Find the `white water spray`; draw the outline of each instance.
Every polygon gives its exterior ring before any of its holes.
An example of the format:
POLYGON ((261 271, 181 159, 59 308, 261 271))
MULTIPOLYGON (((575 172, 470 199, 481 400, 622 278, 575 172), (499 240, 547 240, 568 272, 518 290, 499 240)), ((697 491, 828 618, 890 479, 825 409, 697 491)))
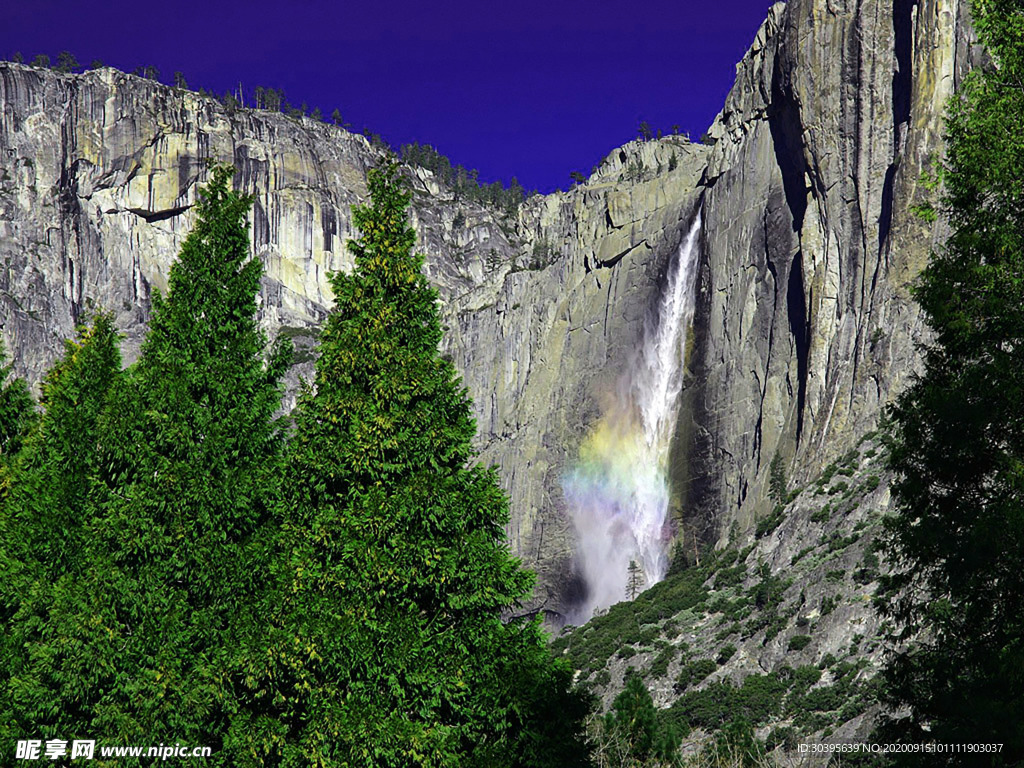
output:
POLYGON ((579 460, 563 476, 563 489, 578 536, 578 560, 588 588, 588 598, 569 619, 576 624, 587 620, 597 611, 628 598, 630 562, 640 565, 644 587, 662 580, 668 567, 667 545, 670 537, 668 460, 669 446, 677 418, 687 336, 694 309, 694 281, 698 261, 701 220, 699 212, 668 269, 667 285, 654 319, 645 326, 643 341, 637 357, 619 383, 617 397, 581 445, 579 460))

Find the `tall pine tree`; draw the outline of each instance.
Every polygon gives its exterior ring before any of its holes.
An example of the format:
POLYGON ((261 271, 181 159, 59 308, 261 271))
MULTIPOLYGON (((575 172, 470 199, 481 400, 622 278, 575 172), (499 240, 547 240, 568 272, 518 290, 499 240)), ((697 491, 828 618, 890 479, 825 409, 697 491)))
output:
POLYGON ((262 265, 250 258, 247 216, 251 200, 230 190, 231 168, 215 166, 197 204, 197 220, 170 272, 168 297, 154 296, 150 330, 137 363, 113 383, 98 422, 96 471, 89 479, 81 547, 60 578, 45 620, 37 622, 34 661, 26 670, 19 688, 51 716, 34 721, 34 732, 66 738, 95 738, 108 743, 192 743, 214 748, 214 764, 236 764, 230 729, 238 714, 235 670, 241 641, 260 626, 255 604, 267 571, 265 553, 276 529, 271 517, 283 438, 272 419, 280 400, 278 381, 287 364, 288 351, 281 347, 265 362, 265 340, 254 319, 262 265))
POLYGON ((90 486, 97 471, 97 421, 112 383, 122 368, 115 329, 110 315, 99 314, 90 327, 80 327, 77 341, 65 341, 65 355, 47 375, 42 385, 43 415, 11 470, 8 495, 0 503, 0 571, 5 575, 0 588, 0 614, 5 630, 0 657, 0 722, 9 727, 21 723, 10 735, 25 735, 54 719, 51 693, 41 681, 55 648, 47 642, 38 642, 45 633, 49 612, 59 588, 79 575, 84 562, 79 556, 84 544, 83 519, 87 512, 90 486))
POLYGON ((336 304, 321 335, 314 388, 300 398, 286 469, 279 591, 267 609, 277 615, 270 652, 249 652, 254 711, 262 713, 250 728, 269 762, 290 766, 497 766, 578 765, 587 762, 581 734, 586 702, 570 690, 569 670, 551 660, 536 622, 501 622, 528 593, 532 579, 510 555, 503 536, 509 506, 492 470, 470 465, 475 424, 451 363, 437 353, 441 335, 435 293, 426 282, 405 213, 409 198, 392 166, 369 173, 370 205, 353 210, 361 237, 348 245, 355 256, 355 271, 331 276, 336 304))
POLYGON ((41 388, 42 419, 27 441, 26 449, 17 466, 8 505, 8 522, 17 528, 17 535, 5 539, 24 548, 18 557, 21 562, 35 561, 45 568, 41 578, 52 579, 68 568, 81 546, 81 524, 86 508, 90 484, 97 471, 97 423, 108 391, 121 370, 118 336, 111 315, 102 313, 95 317, 91 326, 78 328, 78 339, 65 341, 65 355, 47 374, 41 388))
POLYGON ((890 584, 897 595, 888 608, 910 646, 891 661, 886 672, 888 702, 894 709, 909 708, 910 716, 889 723, 889 732, 911 741, 1003 744, 999 754, 929 754, 919 760, 927 764, 1011 765, 1024 761, 1024 361, 1024 139, 1024 8, 1018 0, 977 0, 972 4, 976 30, 993 58, 991 65, 968 76, 948 115, 943 199, 952 232, 943 250, 935 253, 915 293, 936 338, 926 351, 924 371, 894 406, 892 462, 897 513, 890 522, 890 552, 900 570, 890 584))

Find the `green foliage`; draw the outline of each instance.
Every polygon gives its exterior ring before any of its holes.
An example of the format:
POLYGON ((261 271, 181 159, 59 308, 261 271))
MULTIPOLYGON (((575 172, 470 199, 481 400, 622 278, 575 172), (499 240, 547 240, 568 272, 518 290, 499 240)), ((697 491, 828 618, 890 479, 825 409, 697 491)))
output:
POLYGON ((784 752, 793 752, 797 750, 799 742, 799 736, 797 731, 790 726, 786 726, 772 729, 765 741, 765 749, 769 752, 781 747, 784 752))
POLYGON ((675 657, 678 651, 676 647, 670 645, 661 651, 651 664, 647 672, 648 678, 658 678, 662 677, 667 673, 669 665, 675 657))
POLYGON ((759 568, 760 580, 749 589, 747 594, 755 610, 744 626, 743 631, 744 636, 750 637, 765 629, 764 643, 768 642, 787 626, 788 618, 779 612, 784 596, 785 590, 790 586, 790 581, 771 574, 767 564, 762 564, 759 568))
POLYGON ((674 689, 678 694, 684 691, 689 687, 698 685, 718 668, 716 662, 710 659, 699 659, 685 664, 681 669, 674 685, 674 689))
POLYGON ((787 650, 792 651, 800 651, 807 647, 813 639, 808 635, 797 634, 790 637, 787 646, 787 650))
POLYGON ((785 703, 785 714, 793 719, 794 725, 800 730, 808 732, 849 720, 864 712, 875 703, 877 685, 874 681, 860 682, 855 679, 862 666, 842 662, 831 669, 833 684, 812 688, 817 679, 813 674, 821 672, 811 667, 800 667, 800 686, 795 683, 785 703))
POLYGON ((627 164, 620 178, 628 181, 637 182, 643 180, 646 174, 647 168, 642 158, 638 158, 635 160, 630 160, 627 164))
POLYGON ((795 565, 801 560, 808 554, 813 551, 816 547, 812 545, 802 548, 791 560, 791 565, 795 565))
MULTIPOLYGON (((64 472, 74 479, 53 489, 56 501, 45 534, 67 541, 43 553, 46 568, 59 575, 31 606, 22 605, 13 628, 29 652, 11 676, 13 709, 26 732, 99 734, 108 743, 186 740, 211 745, 220 765, 237 753, 235 726, 244 729, 234 695, 236 652, 262 622, 249 609, 262 585, 276 462, 283 440, 272 418, 280 403, 278 380, 287 363, 287 350, 279 349, 264 363, 265 342, 254 318, 262 266, 250 258, 246 218, 251 201, 229 190, 232 169, 216 166, 197 204, 198 219, 170 273, 168 298, 154 296, 151 327, 137 364, 121 377, 112 324, 101 316, 49 376, 43 397, 47 411, 24 487, 64 472)), ((20 505, 12 514, 24 517, 32 510, 20 505)))
POLYGON ((857 449, 851 449, 838 460, 828 465, 816 482, 816 493, 823 494, 827 491, 830 496, 847 491, 849 487, 848 483, 843 481, 830 488, 828 487, 835 475, 839 475, 848 477, 853 475, 859 463, 860 456, 857 449))
POLYGON ((714 584, 716 590, 721 590, 736 586, 742 583, 746 577, 747 569, 745 564, 742 562, 734 566, 720 569, 716 574, 714 584))
POLYGON ((766 564, 759 567, 760 580, 748 592, 753 599, 757 608, 764 610, 775 610, 781 604, 785 591, 788 587, 790 582, 779 576, 771 574, 766 564))
POLYGON ((755 534, 756 538, 760 539, 770 534, 781 524, 785 517, 785 508, 783 504, 777 504, 770 515, 758 521, 755 534))
POLYGON ((933 254, 914 293, 935 336, 925 355, 924 371, 892 408, 892 464, 897 513, 888 523, 889 557, 897 566, 887 613, 900 626, 900 639, 916 641, 911 649, 893 657, 886 671, 887 702, 893 709, 909 705, 912 716, 891 724, 891 733, 910 740, 930 739, 950 743, 966 740, 1004 743, 1001 757, 1007 765, 1024 760, 1024 700, 1021 696, 1024 661, 1024 519, 1021 496, 1024 485, 1024 424, 1021 410, 1024 319, 1024 192, 1020 168, 1024 168, 1024 88, 1024 8, 1013 0, 979 0, 972 4, 975 27, 995 65, 969 74, 948 110, 942 205, 952 231, 943 249, 933 254))
POLYGON ((827 552, 831 553, 843 550, 855 543, 859 540, 860 534, 855 532, 843 537, 840 531, 833 531, 826 541, 827 547, 827 552))
MULTIPOLYGON (((65 341, 65 356, 49 371, 42 384, 43 416, 29 438, 10 479, 11 492, 4 507, 4 540, 8 543, 7 554, 14 557, 9 575, 24 566, 27 575, 40 580, 39 589, 54 580, 75 562, 75 555, 83 545, 81 523, 85 513, 91 479, 96 471, 97 420, 109 389, 121 369, 116 334, 111 315, 99 314, 90 328, 79 327, 77 342, 65 341)), ((22 584, 13 594, 28 595, 33 590, 22 584)), ((29 398, 26 390, 16 392, 17 399, 29 398)))
POLYGON ((63 73, 69 73, 73 72, 79 68, 79 64, 75 56, 68 51, 64 50, 58 54, 57 63, 54 70, 63 73))
POLYGON ((542 269, 551 264, 558 255, 558 251, 556 247, 545 238, 540 238, 534 244, 531 251, 531 256, 527 266, 532 270, 537 270, 542 269))
POLYGON ((321 334, 314 389, 303 392, 297 409, 282 493, 283 532, 279 546, 277 588, 262 609, 274 620, 267 649, 249 653, 245 675, 257 712, 269 713, 250 727, 249 749, 283 765, 344 764, 379 766, 504 765, 578 765, 588 760, 580 735, 588 700, 570 690, 569 668, 551 660, 537 621, 501 621, 529 592, 532 579, 509 554, 503 535, 509 506, 492 470, 470 465, 474 431, 469 402, 450 362, 438 353, 441 330, 434 291, 425 280, 406 215, 409 196, 392 165, 369 173, 370 204, 353 210, 360 238, 348 244, 355 257, 355 271, 331 275, 336 304, 321 334))
POLYGON ((878 579, 879 575, 879 560, 875 552, 869 549, 863 556, 860 566, 853 574, 854 581, 860 584, 868 584, 878 579))
POLYGON ((798 692, 805 691, 818 682, 821 677, 821 670, 814 666, 810 665, 803 665, 794 670, 792 678, 792 690, 798 692))
POLYGON ((701 566, 693 566, 670 576, 639 594, 633 603, 623 603, 612 607, 607 616, 591 622, 595 628, 605 626, 605 619, 609 623, 621 622, 628 614, 637 627, 637 633, 641 624, 653 624, 675 616, 682 611, 690 609, 697 610, 703 606, 708 596, 708 591, 704 584, 714 572, 715 559, 703 560, 701 566))
POLYGON ((450 159, 432 146, 414 142, 401 146, 399 153, 403 162, 421 167, 432 172, 440 182, 451 189, 457 200, 467 200, 494 207, 510 215, 514 214, 527 196, 526 192, 514 176, 506 187, 500 180, 487 185, 479 181, 477 169, 467 169, 460 165, 453 166, 450 159))
POLYGON ((34 402, 26 382, 22 379, 11 379, 12 366, 6 362, 6 354, 2 343, 0 343, 0 468, 7 466, 20 449, 24 438, 36 420, 34 402))
POLYGON ((735 765, 744 768, 758 768, 766 763, 766 751, 763 743, 756 738, 750 722, 744 717, 740 716, 732 720, 717 735, 714 743, 713 752, 719 764, 735 765))
POLYGON ((737 651, 736 645, 729 644, 724 646, 720 649, 716 659, 717 665, 722 665, 726 663, 734 656, 737 651))
POLYGON ((83 526, 92 474, 97 470, 97 418, 111 383, 121 369, 111 317, 101 314, 90 329, 80 328, 78 341, 65 343, 65 355, 46 376, 42 388, 43 415, 13 467, 5 467, 5 490, 9 490, 0 507, 0 569, 5 575, 0 587, 0 616, 6 629, 0 648, 0 731, 5 725, 13 732, 47 727, 59 713, 54 713, 45 670, 49 658, 60 651, 61 638, 45 635, 49 606, 59 597, 66 573, 83 574, 83 563, 78 555, 88 541, 83 526))
MULTIPOLYGON (((923 171, 920 177, 921 186, 928 192, 933 195, 942 189, 946 170, 938 160, 933 159, 931 166, 923 171)), ((910 206, 910 211, 927 223, 932 224, 938 220, 939 213, 932 201, 928 201, 910 206)))
POLYGON ((679 744, 679 739, 674 728, 663 726, 659 719, 649 692, 639 676, 635 673, 627 675, 625 687, 616 698, 606 721, 606 728, 618 736, 619 740, 627 745, 627 753, 630 758, 641 762, 651 758, 668 760, 679 744))
POLYGON ((821 603, 820 612, 821 616, 825 616, 831 613, 839 602, 839 595, 823 596, 821 603))
POLYGON ((693 727, 715 730, 722 728, 738 715, 755 725, 762 724, 780 713, 785 695, 791 683, 776 673, 764 675, 749 675, 739 688, 727 680, 712 682, 701 690, 687 692, 674 702, 671 709, 675 711, 675 717, 686 721, 693 727))

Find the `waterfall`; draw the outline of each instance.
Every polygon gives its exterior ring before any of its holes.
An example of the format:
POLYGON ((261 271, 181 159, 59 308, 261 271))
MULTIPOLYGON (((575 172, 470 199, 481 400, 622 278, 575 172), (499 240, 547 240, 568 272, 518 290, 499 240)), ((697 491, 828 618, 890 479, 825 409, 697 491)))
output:
POLYGON ((669 266, 666 284, 656 315, 645 325, 642 343, 601 417, 580 447, 579 459, 563 474, 563 490, 577 535, 577 559, 588 588, 588 598, 569 619, 576 624, 587 620, 597 611, 627 598, 627 592, 662 580, 668 568, 668 544, 670 539, 668 457, 670 440, 676 423, 686 341, 694 310, 694 281, 698 261, 701 220, 699 212, 669 266))

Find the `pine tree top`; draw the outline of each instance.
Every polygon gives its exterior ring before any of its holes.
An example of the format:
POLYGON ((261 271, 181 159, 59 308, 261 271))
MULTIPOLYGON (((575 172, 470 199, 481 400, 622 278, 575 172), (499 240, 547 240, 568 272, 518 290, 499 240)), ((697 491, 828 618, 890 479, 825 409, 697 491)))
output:
POLYGON ((315 392, 307 394, 297 417, 299 432, 337 433, 337 473, 360 476, 360 482, 385 483, 419 469, 459 471, 473 455, 471 441, 475 431, 468 398, 450 361, 443 359, 437 349, 442 335, 437 309, 437 294, 421 271, 423 257, 414 251, 415 234, 407 222, 406 210, 410 197, 394 164, 369 172, 370 204, 353 209, 360 236, 347 244, 356 257, 353 273, 336 272, 331 279, 336 303, 321 335, 315 392))

